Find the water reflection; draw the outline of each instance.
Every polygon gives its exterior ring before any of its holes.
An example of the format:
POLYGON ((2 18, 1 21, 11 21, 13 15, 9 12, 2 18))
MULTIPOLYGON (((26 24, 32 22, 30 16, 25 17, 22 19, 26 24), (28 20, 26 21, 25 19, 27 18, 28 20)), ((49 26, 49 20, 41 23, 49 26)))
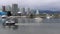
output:
POLYGON ((19 18, 18 21, 18 23, 38 23, 42 21, 42 18, 19 18))
MULTIPOLYGON (((55 18, 47 19, 43 18, 45 19, 39 18, 18 18, 14 19, 16 18, 12 19, 17 23, 60 23, 60 18, 55 18)), ((0 23, 6 23, 4 22, 8 19, 2 19, 2 22, 0 23)))
MULTIPOLYGON (((33 18, 33 19, 32 18, 17 18, 18 19, 18 24, 20 23, 23 23, 24 24, 24 23, 28 23, 28 25, 13 25, 13 26, 4 26, 2 25, 2 28, 0 24, 0 32, 1 34, 55 34, 56 33, 56 34, 59 34, 60 33, 60 18, 42 19, 41 18, 33 18), (58 23, 58 24, 47 24, 47 23, 58 23), (37 24, 36 26, 33 26, 35 22, 37 24), (30 24, 29 23, 33 23, 32 25, 30 24), (38 25, 40 23, 40 25, 38 25), (42 25, 41 23, 43 23, 42 25), (38 23, 38 24, 37 23, 38 23), (31 25, 31 26, 30 26, 31 25)), ((6 21, 6 19, 2 19, 2 21, 1 24, 6 22, 5 21, 6 21)), ((15 18, 14 18, 15 19, 15 18)))
POLYGON ((44 19, 40 22, 43 23, 60 23, 60 18, 53 18, 49 19, 44 19))
POLYGON ((18 25, 16 25, 13 27, 13 31, 14 30, 18 29, 18 25))
POLYGON ((18 25, 10 26, 6 25, 8 26, 3 26, 4 29, 7 28, 11 29, 16 30, 18 29, 18 25))

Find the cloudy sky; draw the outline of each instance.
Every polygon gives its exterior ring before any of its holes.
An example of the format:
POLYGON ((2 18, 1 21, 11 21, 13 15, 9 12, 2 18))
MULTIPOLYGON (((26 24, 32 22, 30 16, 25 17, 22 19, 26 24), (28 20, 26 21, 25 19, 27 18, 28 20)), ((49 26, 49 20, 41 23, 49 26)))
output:
POLYGON ((29 7, 33 8, 37 8, 47 10, 52 10, 52 9, 56 10, 60 10, 60 0, 0 0, 0 5, 10 5, 15 3, 19 4, 19 6, 29 7))

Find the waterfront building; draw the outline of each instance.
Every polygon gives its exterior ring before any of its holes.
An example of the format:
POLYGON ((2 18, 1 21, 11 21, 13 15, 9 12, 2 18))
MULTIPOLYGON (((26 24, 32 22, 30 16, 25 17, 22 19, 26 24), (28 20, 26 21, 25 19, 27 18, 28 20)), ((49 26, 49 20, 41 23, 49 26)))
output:
POLYGON ((9 5, 7 5, 5 9, 7 11, 11 11, 11 6, 9 5))
POLYGON ((27 8, 26 11, 27 11, 27 15, 30 15, 31 13, 31 12, 30 8, 27 8))
POLYGON ((35 10, 31 9, 31 14, 35 15, 35 10))
POLYGON ((5 11, 5 6, 2 6, 2 11, 5 11))
POLYGON ((12 4, 12 12, 13 16, 16 16, 18 11, 18 4, 12 4))
POLYGON ((26 8, 21 8, 21 10, 20 10, 24 16, 26 14, 25 9, 26 8))

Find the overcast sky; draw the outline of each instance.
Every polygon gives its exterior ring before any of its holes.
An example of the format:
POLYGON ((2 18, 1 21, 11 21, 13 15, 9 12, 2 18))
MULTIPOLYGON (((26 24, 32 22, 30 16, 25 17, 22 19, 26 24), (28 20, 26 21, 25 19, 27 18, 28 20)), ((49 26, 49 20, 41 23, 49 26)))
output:
POLYGON ((60 10, 60 0, 0 0, 0 5, 10 5, 16 3, 20 5, 18 6, 30 7, 34 8, 45 9, 45 10, 48 9, 48 10, 53 8, 55 10, 60 10))

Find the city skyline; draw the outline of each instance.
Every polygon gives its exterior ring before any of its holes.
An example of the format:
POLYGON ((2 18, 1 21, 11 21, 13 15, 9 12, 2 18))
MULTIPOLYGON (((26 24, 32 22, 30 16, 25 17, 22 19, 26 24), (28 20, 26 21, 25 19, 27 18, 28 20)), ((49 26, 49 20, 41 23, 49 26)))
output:
POLYGON ((0 0, 0 6, 5 5, 11 5, 16 3, 17 4, 21 7, 26 7, 39 9, 44 10, 53 10, 51 9, 56 10, 60 10, 60 3, 59 5, 60 1, 60 0, 0 0))

